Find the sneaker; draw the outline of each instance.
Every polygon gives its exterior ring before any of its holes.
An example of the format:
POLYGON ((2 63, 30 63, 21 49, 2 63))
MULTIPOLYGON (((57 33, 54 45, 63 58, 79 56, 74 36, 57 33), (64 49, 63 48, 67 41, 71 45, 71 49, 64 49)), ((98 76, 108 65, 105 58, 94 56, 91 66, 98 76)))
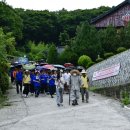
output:
POLYGON ((51 98, 55 98, 52 96, 51 94, 51 98))
POLYGON ((57 104, 58 107, 60 107, 60 104, 57 104))
POLYGON ((75 105, 79 105, 76 101, 75 105))
POLYGON ((72 104, 74 107, 76 105, 74 100, 72 104))
POLYGON ((84 100, 81 101, 84 102, 84 100))
POLYGON ((75 101, 75 105, 78 105, 78 103, 76 99, 75 101))
POLYGON ((87 103, 90 101, 86 100, 86 104, 87 103))

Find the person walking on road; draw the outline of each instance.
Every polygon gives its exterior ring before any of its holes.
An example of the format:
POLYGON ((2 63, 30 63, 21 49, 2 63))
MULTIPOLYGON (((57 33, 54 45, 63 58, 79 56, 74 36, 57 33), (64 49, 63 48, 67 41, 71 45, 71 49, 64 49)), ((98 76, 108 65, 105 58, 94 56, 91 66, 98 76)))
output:
POLYGON ((84 102, 84 96, 87 104, 88 102, 89 97, 88 86, 88 81, 89 81, 85 70, 82 70, 81 74, 82 74, 81 78, 82 82, 81 91, 82 98, 82 102, 84 102))
POLYGON ((63 106, 62 102, 63 104, 63 97, 64 85, 65 81, 64 83, 64 79, 61 73, 60 74, 60 70, 57 74, 57 79, 55 85, 56 83, 56 90, 57 102, 57 106, 63 106))
POLYGON ((40 93, 40 78, 38 70, 37 72, 36 70, 35 75, 33 78, 34 87, 35 93, 35 97, 38 97, 40 93))
POLYGON ((53 96, 55 92, 56 88, 55 90, 56 87, 55 82, 56 78, 55 74, 54 76, 52 72, 49 72, 48 81, 49 88, 49 92, 51 96, 51 98, 55 98, 53 96))
POLYGON ((81 81, 80 72, 77 70, 73 70, 69 73, 71 73, 70 80, 69 84, 70 82, 70 95, 72 102, 72 104, 73 106, 78 105, 78 101, 80 93, 80 88, 82 84, 81 81))
POLYGON ((67 95, 69 92, 69 81, 70 75, 69 71, 65 71, 65 74, 64 72, 63 77, 65 82, 64 87, 64 91, 67 95))
POLYGON ((45 72, 45 71, 42 70, 41 73, 40 77, 41 85, 41 92, 45 94, 46 95, 48 91, 47 80, 48 80, 48 76, 45 72))
POLYGON ((19 93, 19 85, 20 87, 20 91, 22 94, 22 87, 23 77, 23 73, 21 69, 18 69, 18 72, 16 74, 16 90, 18 95, 19 93))
POLYGON ((23 94, 25 94, 25 97, 28 97, 29 92, 30 88, 31 82, 30 72, 27 70, 26 69, 25 74, 23 78, 23 85, 24 87, 23 94))

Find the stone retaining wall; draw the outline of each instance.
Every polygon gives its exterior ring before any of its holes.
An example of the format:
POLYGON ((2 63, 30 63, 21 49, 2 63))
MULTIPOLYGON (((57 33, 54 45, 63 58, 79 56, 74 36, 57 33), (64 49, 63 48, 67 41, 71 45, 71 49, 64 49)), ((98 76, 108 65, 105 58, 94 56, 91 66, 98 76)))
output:
POLYGON ((130 50, 128 50, 126 51, 121 53, 112 57, 111 57, 108 59, 93 66, 88 69, 87 72, 89 78, 90 84, 90 86, 103 87, 111 87, 115 86, 122 85, 130 83, 130 50), (104 69, 108 67, 112 67, 110 66, 117 64, 120 63, 120 70, 118 75, 111 77, 95 81, 92 81, 92 77, 94 72, 104 69))

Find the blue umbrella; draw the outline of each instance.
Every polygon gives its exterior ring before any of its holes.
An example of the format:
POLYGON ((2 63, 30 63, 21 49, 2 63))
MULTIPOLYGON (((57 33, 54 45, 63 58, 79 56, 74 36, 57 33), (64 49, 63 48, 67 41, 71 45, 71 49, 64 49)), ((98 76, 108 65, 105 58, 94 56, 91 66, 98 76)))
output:
POLYGON ((37 66, 36 69, 39 70, 46 69, 44 66, 37 66))

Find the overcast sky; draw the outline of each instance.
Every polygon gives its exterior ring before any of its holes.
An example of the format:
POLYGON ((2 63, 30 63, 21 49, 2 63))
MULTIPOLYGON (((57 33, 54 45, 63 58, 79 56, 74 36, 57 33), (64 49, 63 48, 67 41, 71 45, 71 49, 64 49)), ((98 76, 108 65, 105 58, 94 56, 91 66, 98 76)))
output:
POLYGON ((32 9, 37 10, 44 10, 46 9, 50 11, 57 11, 62 9, 63 8, 67 9, 69 12, 69 10, 82 9, 87 9, 96 8, 102 6, 111 6, 109 7, 115 6, 121 3, 122 2, 124 1, 122 0, 6 0, 7 3, 13 7, 16 8, 32 9))

